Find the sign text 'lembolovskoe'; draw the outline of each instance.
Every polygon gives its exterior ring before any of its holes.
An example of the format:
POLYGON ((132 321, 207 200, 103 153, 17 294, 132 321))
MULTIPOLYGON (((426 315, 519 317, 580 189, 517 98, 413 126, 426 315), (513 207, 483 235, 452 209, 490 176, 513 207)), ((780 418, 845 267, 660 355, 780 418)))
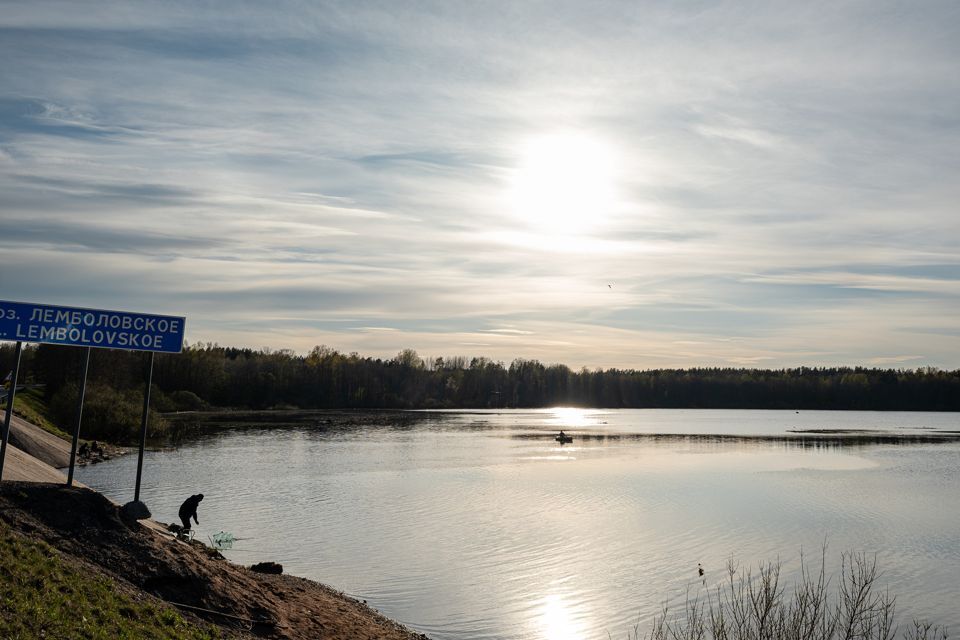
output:
POLYGON ((182 350, 185 318, 118 311, 68 307, 0 300, 0 340, 158 352, 177 353, 182 350))

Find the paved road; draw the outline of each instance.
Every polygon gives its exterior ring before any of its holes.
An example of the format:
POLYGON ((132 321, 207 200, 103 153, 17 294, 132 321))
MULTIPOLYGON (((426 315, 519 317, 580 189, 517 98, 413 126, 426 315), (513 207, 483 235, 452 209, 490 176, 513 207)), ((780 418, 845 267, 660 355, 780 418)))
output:
MULTIPOLYGON (((37 388, 41 389, 45 387, 45 384, 25 384, 17 386, 17 393, 27 390, 37 388)), ((2 408, 4 411, 6 407, 5 400, 9 394, 9 390, 5 386, 0 386, 0 402, 2 402, 2 408)))
MULTIPOLYGON (((34 482, 66 483, 66 476, 56 469, 12 445, 7 448, 3 472, 3 481, 14 480, 34 482)), ((75 481, 76 486, 81 484, 75 481)))
POLYGON ((11 421, 9 442, 13 445, 54 468, 63 468, 69 465, 71 443, 56 436, 14 415, 11 421))

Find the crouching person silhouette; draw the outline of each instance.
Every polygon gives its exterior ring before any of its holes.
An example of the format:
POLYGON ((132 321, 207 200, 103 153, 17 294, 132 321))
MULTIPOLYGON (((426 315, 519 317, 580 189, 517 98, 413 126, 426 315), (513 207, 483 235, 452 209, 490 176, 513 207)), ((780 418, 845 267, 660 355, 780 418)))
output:
POLYGON ((179 509, 178 514, 183 524, 183 530, 186 532, 191 530, 190 518, 192 517, 196 524, 200 524, 197 515, 197 510, 199 503, 204 498, 203 494, 197 494, 191 496, 183 502, 179 509))

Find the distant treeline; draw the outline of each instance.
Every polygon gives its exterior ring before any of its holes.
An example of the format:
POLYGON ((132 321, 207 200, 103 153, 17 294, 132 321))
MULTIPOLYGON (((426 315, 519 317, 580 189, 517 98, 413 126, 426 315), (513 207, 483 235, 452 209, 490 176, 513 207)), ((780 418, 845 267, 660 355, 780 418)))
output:
MULTIPOLYGON (((507 365, 484 358, 453 357, 425 360, 409 349, 390 359, 364 357, 320 346, 303 356, 288 350, 250 350, 198 343, 175 355, 156 355, 153 404, 160 411, 199 409, 209 406, 247 408, 534 408, 560 405, 613 408, 711 408, 913 410, 960 411, 960 372, 931 369, 904 370, 835 367, 768 370, 727 368, 635 370, 623 369, 573 370, 563 365, 518 359, 507 365)), ((25 350, 23 365, 26 378, 46 384, 46 394, 55 406, 58 394, 76 393, 82 349, 43 345, 25 350)), ((93 349, 89 380, 94 389, 106 389, 134 400, 144 384, 146 354, 93 349)), ((0 350, 0 379, 10 369, 14 345, 5 342, 0 350)))

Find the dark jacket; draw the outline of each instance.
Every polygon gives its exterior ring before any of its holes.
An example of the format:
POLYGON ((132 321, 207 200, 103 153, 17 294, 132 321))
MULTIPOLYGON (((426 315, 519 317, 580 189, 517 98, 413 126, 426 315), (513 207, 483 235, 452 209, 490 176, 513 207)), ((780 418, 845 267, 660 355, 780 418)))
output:
POLYGON ((187 520, 192 517, 197 521, 197 510, 199 503, 203 498, 203 494, 191 495, 180 507, 178 514, 181 519, 185 519, 187 520))

